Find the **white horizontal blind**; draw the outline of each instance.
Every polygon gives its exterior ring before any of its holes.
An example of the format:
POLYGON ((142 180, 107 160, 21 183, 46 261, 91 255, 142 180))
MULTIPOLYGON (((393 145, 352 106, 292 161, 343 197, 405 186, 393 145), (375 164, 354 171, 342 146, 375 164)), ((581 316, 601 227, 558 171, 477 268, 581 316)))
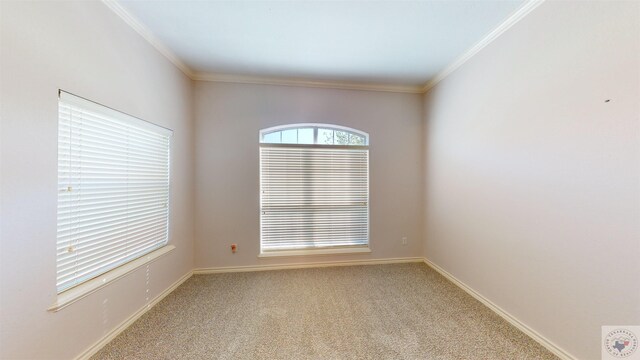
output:
POLYGON ((368 245, 368 149, 364 147, 287 146, 269 145, 262 144, 260 149, 261 177, 261 251, 295 250, 368 245))
POLYGON ((168 240, 169 206, 169 156, 171 131, 61 91, 59 103, 58 165, 57 270, 57 291, 61 292, 165 245, 168 240))

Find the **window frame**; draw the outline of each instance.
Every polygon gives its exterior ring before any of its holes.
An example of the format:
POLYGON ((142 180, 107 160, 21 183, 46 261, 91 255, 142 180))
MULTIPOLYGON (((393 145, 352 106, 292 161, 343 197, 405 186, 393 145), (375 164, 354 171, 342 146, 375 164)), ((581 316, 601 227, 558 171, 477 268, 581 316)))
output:
MULTIPOLYGON (((347 254, 371 253, 370 224, 370 159, 369 155, 370 141, 369 134, 361 130, 350 128, 345 126, 323 123, 298 123, 294 124, 279 125, 259 130, 259 147, 261 155, 262 153, 262 148, 269 147, 281 148, 334 149, 343 149, 366 150, 366 245, 341 245, 302 249, 263 250, 263 205, 262 194, 260 194, 260 202, 259 206, 260 216, 260 244, 258 258, 283 257, 292 257, 308 255, 324 255, 347 254), (305 129, 308 128, 314 128, 314 144, 309 144, 305 143, 301 144, 293 143, 276 143, 264 142, 265 135, 275 132, 296 129, 305 129), (326 129, 336 131, 341 131, 360 136, 365 140, 363 145, 326 144, 318 143, 318 129, 326 129)), ((259 184, 261 193, 263 186, 263 176, 262 171, 263 165, 262 154, 259 159, 260 177, 259 184)))
MULTIPOLYGON (((58 90, 58 129, 61 125, 60 110, 62 106, 70 107, 76 107, 82 111, 98 115, 115 123, 123 124, 124 128, 130 128, 134 131, 146 131, 166 139, 166 190, 162 190, 161 195, 166 197, 166 213, 161 213, 158 219, 162 219, 162 223, 166 228, 166 232, 160 233, 164 239, 156 245, 152 245, 138 253, 132 252, 131 257, 120 263, 116 261, 105 264, 106 271, 100 270, 88 277, 61 289, 58 274, 60 270, 60 258, 56 254, 56 300, 49 310, 57 311, 133 271, 139 267, 152 262, 176 248, 170 242, 171 216, 171 190, 172 178, 171 173, 173 130, 164 127, 135 117, 95 102, 64 91, 58 90)), ((58 181, 57 186, 59 193, 62 182, 60 177, 61 165, 60 153, 58 153, 58 181)), ((56 250, 60 245, 60 237, 56 236, 56 250)), ((57 133, 59 143, 61 140, 61 134, 59 129, 57 133)), ((117 134, 112 136, 116 141, 121 140, 117 134)), ((60 223, 58 210, 57 221, 59 230, 60 223)), ((59 196, 58 200, 58 207, 61 201, 59 196)), ((149 144, 143 141, 139 144, 149 144)), ((132 146, 138 145, 135 141, 132 146)), ((81 155, 73 156, 81 156, 76 159, 82 159, 81 155)), ((129 234, 124 236, 129 239, 129 234)), ((112 236, 108 235, 107 240, 112 236)))
POLYGON ((275 126, 263 129, 259 131, 259 144, 261 145, 265 144, 284 145, 286 144, 291 145, 303 145, 326 146, 346 146, 350 148, 356 146, 369 147, 369 134, 360 130, 338 125, 319 123, 299 123, 297 124, 288 124, 275 126), (313 129, 313 138, 314 140, 313 144, 303 143, 304 144, 296 143, 273 143, 264 141, 265 136, 272 133, 290 130, 309 129, 313 129), (318 131, 321 129, 325 129, 345 132, 357 135, 364 139, 364 144, 353 145, 349 144, 326 144, 318 143, 318 131))

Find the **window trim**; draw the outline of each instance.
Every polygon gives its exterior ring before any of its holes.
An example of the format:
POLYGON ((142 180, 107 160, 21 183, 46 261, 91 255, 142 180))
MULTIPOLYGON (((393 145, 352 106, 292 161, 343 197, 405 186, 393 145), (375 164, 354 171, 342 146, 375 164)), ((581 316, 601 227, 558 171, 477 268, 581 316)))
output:
POLYGON ((330 247, 314 249, 294 250, 283 250, 264 252, 259 252, 258 258, 287 257, 291 257, 321 255, 335 255, 342 254, 346 255, 353 254, 368 254, 372 252, 369 240, 367 245, 357 246, 330 247))
POLYGON ((141 267, 149 264, 157 260, 175 249, 175 245, 165 245, 134 260, 128 262, 109 271, 66 290, 58 294, 55 301, 47 310, 51 312, 57 312, 79 300, 126 276, 141 267))
POLYGON ((341 146, 351 148, 358 146, 368 148, 370 144, 369 141, 369 134, 363 131, 345 126, 321 123, 299 123, 295 124, 279 125, 259 130, 259 143, 261 146, 265 144, 280 145, 294 145, 298 146, 301 145, 326 147, 331 146, 341 146), (309 128, 313 129, 314 137, 314 143, 312 144, 273 143, 263 142, 265 135, 276 132, 281 132, 286 130, 303 129, 307 129, 309 128), (355 134, 363 137, 365 142, 364 145, 336 145, 322 144, 317 142, 319 129, 327 129, 335 131, 342 131, 355 134))
POLYGON ((327 149, 341 149, 364 150, 368 150, 370 146, 366 145, 330 145, 308 144, 301 144, 281 143, 283 144, 277 143, 261 143, 259 147, 267 148, 265 147, 286 148, 304 148, 327 149))
MULTIPOLYGON (((158 258, 175 249, 175 246, 171 244, 172 190, 172 166, 173 130, 164 126, 136 117, 121 111, 63 90, 58 88, 58 112, 61 101, 71 105, 81 107, 89 111, 97 112, 110 117, 119 122, 135 124, 136 128, 155 132, 168 138, 167 161, 168 183, 167 194, 166 239, 161 246, 153 248, 149 252, 143 253, 107 271, 60 291, 56 286, 56 301, 46 310, 55 312, 117 280, 138 268, 154 261, 158 258)), ((56 258, 56 272, 58 268, 58 262, 56 258)))
MULTIPOLYGON (((343 126, 323 123, 298 123, 294 124, 279 125, 259 130, 259 149, 264 148, 293 148, 328 149, 367 150, 367 241, 366 245, 354 245, 330 246, 317 248, 278 250, 263 251, 262 240, 262 200, 260 200, 260 228, 259 249, 258 258, 264 259, 274 257, 296 257, 301 256, 350 254, 354 255, 371 253, 370 222, 370 163, 369 153, 370 147, 369 134, 363 131, 343 126), (264 136, 273 132, 305 128, 314 128, 314 144, 278 143, 273 143, 263 142, 264 136), (362 136, 364 139, 364 145, 347 145, 321 144, 317 143, 317 134, 319 128, 337 131, 343 131, 362 136)), ((260 187, 262 187, 262 158, 259 162, 260 170, 260 187)))

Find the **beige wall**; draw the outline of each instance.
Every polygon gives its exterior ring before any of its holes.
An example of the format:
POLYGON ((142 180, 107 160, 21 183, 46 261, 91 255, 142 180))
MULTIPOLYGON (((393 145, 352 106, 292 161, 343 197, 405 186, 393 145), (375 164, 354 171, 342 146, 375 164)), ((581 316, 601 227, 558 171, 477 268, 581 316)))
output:
POLYGON ((426 207, 425 256, 558 345, 581 359, 600 359, 601 325, 640 325, 640 72, 640 2, 549 1, 543 4, 425 95, 426 151, 425 201, 426 207))
POLYGON ((67 359, 77 355, 146 303, 147 287, 152 298, 193 268, 425 256, 564 349, 582 359, 599 359, 601 324, 640 324, 640 140, 640 4, 629 2, 550 2, 543 4, 424 96, 394 93, 201 82, 194 84, 100 2, 0 2, 1 180, 0 225, 0 358, 67 359), (56 314, 45 311, 55 298, 55 247, 57 184, 57 92, 60 88, 173 129, 171 241, 178 249, 148 267, 152 281, 146 286, 146 266, 56 314), (371 254, 259 259, 258 177, 258 132, 261 128, 297 122, 333 123, 367 131, 371 137, 371 254), (231 254, 229 244, 238 243, 238 254, 231 254), (402 236, 410 238, 407 246, 400 245, 402 236))
POLYGON ((195 89, 196 142, 196 267, 213 267, 361 259, 372 259, 422 256, 421 222, 422 166, 421 148, 422 140, 421 95, 280 86, 196 82, 195 89), (259 247, 259 161, 258 142, 260 129, 283 124, 308 122, 338 124, 370 133, 370 236, 371 254, 258 259, 259 247), (232 255, 229 245, 238 243, 238 252, 232 255), (403 246, 400 239, 404 236, 408 237, 408 244, 403 246))
POLYGON ((101 2, 2 2, 0 6, 1 80, 1 220, 0 279, 2 292, 0 298, 0 359, 69 359, 79 354, 146 303, 147 288, 151 299, 193 268, 193 200, 192 83, 186 77, 101 2), (46 312, 56 297, 57 118, 57 92, 59 88, 173 129, 171 216, 170 242, 177 247, 174 251, 149 266, 150 282, 146 285, 146 266, 57 313, 46 312))

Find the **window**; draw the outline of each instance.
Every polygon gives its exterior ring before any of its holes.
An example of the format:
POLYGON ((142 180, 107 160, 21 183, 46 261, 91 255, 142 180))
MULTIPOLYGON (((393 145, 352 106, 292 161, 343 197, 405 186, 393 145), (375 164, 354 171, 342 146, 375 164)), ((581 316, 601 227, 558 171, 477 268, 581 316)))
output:
POLYGON ((303 253, 308 253, 354 251, 368 251, 369 223, 368 190, 368 134, 356 130, 331 125, 315 124, 301 124, 266 129, 260 132, 260 180, 261 256, 303 253))
POLYGON ((59 293, 144 255, 167 244, 169 219, 169 158, 171 130, 166 129, 61 91, 59 99, 57 247, 57 289, 59 293))

